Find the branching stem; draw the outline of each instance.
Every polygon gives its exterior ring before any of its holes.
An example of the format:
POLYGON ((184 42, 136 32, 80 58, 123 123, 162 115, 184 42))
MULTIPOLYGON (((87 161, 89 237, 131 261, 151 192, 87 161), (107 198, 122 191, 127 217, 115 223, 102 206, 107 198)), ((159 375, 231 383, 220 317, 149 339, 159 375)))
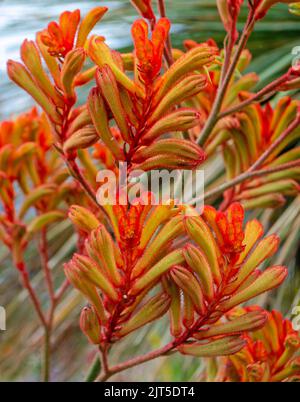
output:
POLYGON ((295 161, 291 162, 280 165, 264 169, 252 171, 248 170, 235 178, 229 181, 224 183, 216 188, 211 190, 204 194, 201 198, 194 200, 194 202, 199 201, 208 200, 221 194, 225 191, 249 179, 263 176, 269 174, 300 166, 300 159, 295 161))
POLYGON ((286 74, 285 74, 272 82, 252 96, 244 101, 232 107, 225 110, 218 115, 218 120, 232 114, 240 111, 246 107, 247 106, 255 102, 260 100, 264 97, 268 95, 270 95, 275 91, 278 86, 286 81, 286 74))
POLYGON ((284 130, 272 144, 266 150, 256 161, 249 169, 248 172, 252 172, 256 170, 261 166, 263 165, 263 164, 273 152, 282 142, 282 141, 298 127, 300 123, 300 112, 299 112, 296 117, 294 121, 288 126, 286 130, 284 130))
POLYGON ((208 138, 210 134, 218 120, 218 115, 221 109, 222 103, 227 90, 229 84, 233 75, 242 52, 247 44, 248 39, 252 32, 254 27, 254 21, 253 14, 251 13, 246 24, 234 54, 230 65, 229 65, 227 73, 224 76, 224 80, 220 83, 212 109, 204 127, 198 140, 199 145, 203 146, 208 138))

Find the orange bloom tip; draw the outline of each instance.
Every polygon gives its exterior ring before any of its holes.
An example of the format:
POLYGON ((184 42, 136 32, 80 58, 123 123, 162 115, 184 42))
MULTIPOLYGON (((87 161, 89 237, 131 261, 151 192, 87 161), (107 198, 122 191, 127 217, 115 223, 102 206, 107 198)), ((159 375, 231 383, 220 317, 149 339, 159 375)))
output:
POLYGON ((76 47, 84 47, 89 34, 94 27, 104 15, 108 10, 108 8, 106 7, 95 7, 87 13, 88 14, 84 17, 79 26, 78 34, 76 43, 76 47))
POLYGON ((255 12, 255 19, 258 20, 264 18, 270 8, 274 5, 278 3, 285 3, 290 4, 297 3, 300 1, 298 0, 257 0, 254 2, 255 12))
POLYGON ((217 0, 217 5, 220 16, 224 26, 227 32, 231 35, 233 40, 236 41, 238 34, 236 26, 238 17, 239 15, 241 6, 243 2, 243 0, 217 0))
POLYGON ((41 33, 41 40, 44 45, 47 46, 49 54, 55 57, 65 57, 69 51, 73 49, 74 42, 77 30, 80 20, 80 10, 78 9, 72 12, 66 11, 61 14, 59 19, 59 23, 53 21, 49 23, 47 29, 41 33))
POLYGON ((161 70, 163 52, 170 28, 170 21, 166 18, 161 18, 155 26, 152 32, 152 38, 148 39, 149 31, 148 24, 143 20, 139 20, 135 21, 132 27, 132 34, 134 42, 136 56, 138 61, 138 69, 142 80, 146 83, 151 83, 161 70))
POLYGON ((155 22, 155 16, 152 7, 152 0, 131 0, 131 2, 133 5, 143 17, 151 21, 155 22))

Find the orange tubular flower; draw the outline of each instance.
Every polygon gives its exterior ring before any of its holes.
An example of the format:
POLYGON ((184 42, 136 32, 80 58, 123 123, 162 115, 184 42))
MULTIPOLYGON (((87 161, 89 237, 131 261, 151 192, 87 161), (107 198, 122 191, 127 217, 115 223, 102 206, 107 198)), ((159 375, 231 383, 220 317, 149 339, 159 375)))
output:
POLYGON ((132 32, 137 60, 137 67, 139 71, 140 77, 146 85, 150 85, 160 72, 162 65, 162 57, 164 48, 170 29, 170 21, 166 18, 161 18, 156 24, 152 33, 152 39, 148 39, 149 31, 148 24, 143 20, 136 20, 132 27, 132 32))
POLYGON ((244 211, 240 204, 236 203, 233 203, 225 214, 221 212, 217 212, 214 208, 209 206, 205 206, 203 214, 204 218, 215 228, 217 236, 219 234, 218 238, 219 242, 222 252, 227 253, 232 253, 230 252, 238 253, 242 252, 244 248, 243 244, 244 236, 243 228, 242 228, 244 217, 244 211))
POLYGON ((60 15, 59 23, 51 22, 46 30, 37 34, 36 42, 25 40, 21 47, 21 58, 24 64, 9 59, 7 66, 8 75, 14 82, 29 93, 32 97, 43 109, 52 125, 52 132, 55 144, 61 152, 65 153, 68 159, 76 158, 76 151, 92 145, 97 142, 99 137, 96 131, 91 125, 91 119, 86 107, 74 108, 77 99, 76 90, 76 79, 83 69, 86 56, 85 47, 91 30, 107 11, 107 7, 97 7, 88 12, 80 21, 80 11, 76 10, 72 12, 66 11, 60 15), (47 72, 44 66, 44 62, 47 66, 47 72))
POLYGON ((130 169, 136 170, 140 169, 145 171, 157 168, 177 169, 176 168, 194 169, 204 161, 206 156, 202 149, 197 145, 187 140, 176 139, 172 136, 172 132, 185 132, 202 124, 202 114, 195 108, 180 107, 182 103, 204 90, 207 82, 204 73, 204 67, 214 62, 215 56, 215 49, 206 44, 178 57, 170 69, 161 75, 163 51, 170 27, 168 19, 163 18, 153 27, 152 38, 148 38, 149 31, 147 23, 140 19, 133 24, 132 32, 135 48, 134 54, 123 57, 109 48, 101 37, 93 37, 88 46, 89 57, 99 66, 96 72, 96 82, 98 87, 92 89, 89 96, 88 107, 95 127, 100 138, 109 149, 116 160, 126 160, 130 169), (109 119, 114 120, 119 130, 123 141, 119 142, 110 128, 109 119), (134 80, 127 76, 124 70, 125 66, 135 71, 134 80), (160 139, 167 134, 170 138, 160 139))
POLYGON ((61 14, 59 19, 59 23, 55 22, 50 22, 46 30, 42 31, 40 34, 40 40, 48 49, 49 55, 56 57, 64 58, 73 48, 84 47, 87 38, 90 32, 99 20, 101 19, 108 9, 105 7, 97 7, 93 9, 80 21, 80 10, 76 10, 72 12, 66 11, 61 14))
POLYGON ((120 236, 120 247, 122 251, 126 253, 127 250, 132 250, 139 245, 140 241, 141 232, 143 228, 144 221, 143 216, 147 210, 144 206, 139 204, 138 205, 134 205, 128 210, 127 206, 116 205, 113 209, 117 220, 118 220, 118 225, 120 236))
POLYGON ((89 205, 88 199, 79 189, 77 184, 69 179, 69 174, 58 154, 53 152, 52 146, 53 142, 51 127, 45 115, 38 113, 35 107, 31 111, 22 114, 12 121, 6 121, 0 124, 0 179, 1 183, 0 198, 3 208, 0 213, 0 238, 12 252, 14 261, 17 266, 24 251, 33 235, 43 230, 52 223, 66 219, 67 215, 63 200, 70 202, 80 202, 84 205, 89 205), (37 216, 33 215, 35 210, 37 216))
POLYGON ((69 51, 73 49, 75 37, 80 20, 80 11, 78 9, 72 12, 66 11, 60 15, 59 23, 54 22, 50 22, 47 29, 42 33, 41 38, 42 41, 48 48, 50 55, 58 57, 65 57, 69 51))
MULTIPOLYGON (((228 381, 249 382, 275 382, 298 381, 300 377, 300 362, 298 353, 300 346, 300 338, 298 332, 292 329, 292 323, 288 320, 283 318, 280 312, 274 310, 271 312, 266 312, 267 316, 267 320, 266 324, 262 329, 253 332, 244 336, 247 345, 239 352, 235 355, 220 361, 221 367, 225 368, 222 378, 218 378, 218 380, 228 381)), ((239 308, 232 311, 229 315, 229 321, 242 314, 257 311, 262 311, 261 307, 251 306, 253 307, 239 308)))
POLYGON ((134 81, 125 74, 123 62, 119 54, 110 50, 101 37, 94 37, 89 43, 89 54, 91 58, 99 67, 96 71, 96 79, 97 87, 91 90, 88 100, 88 108, 94 125, 98 135, 116 160, 126 160, 130 169, 147 171, 152 169, 163 168, 174 169, 179 168, 194 169, 204 161, 206 156, 202 149, 197 145, 189 141, 175 138, 159 139, 164 135, 169 135, 173 132, 186 131, 201 124, 202 115, 195 109, 179 107, 179 103, 190 98, 204 89, 206 85, 206 76, 195 72, 214 60, 214 50, 207 45, 192 50, 178 59, 166 73, 160 76, 164 46, 169 30, 170 25, 168 19, 161 19, 155 26, 153 31, 152 40, 148 39, 148 26, 145 21, 139 20, 134 23, 132 31, 135 45, 135 53, 133 58, 136 68, 134 81), (112 118, 115 122, 118 130, 111 129, 110 124, 112 118), (115 134, 120 132, 121 142, 115 134))

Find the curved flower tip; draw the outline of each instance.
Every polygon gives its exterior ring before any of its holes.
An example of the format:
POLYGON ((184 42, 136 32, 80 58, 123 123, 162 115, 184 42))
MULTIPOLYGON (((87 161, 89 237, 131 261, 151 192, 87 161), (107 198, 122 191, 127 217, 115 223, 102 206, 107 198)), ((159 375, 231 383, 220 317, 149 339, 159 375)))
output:
POLYGON ((240 11, 243 0, 217 0, 217 5, 220 16, 224 26, 226 30, 229 34, 231 37, 233 42, 237 41, 238 36, 238 32, 236 27, 237 21, 240 11))
POLYGON ((132 32, 137 60, 138 60, 138 69, 142 80, 146 83, 151 83, 161 70, 164 46, 168 36, 170 28, 170 21, 166 18, 161 18, 155 26, 152 32, 152 39, 148 39, 149 31, 148 24, 142 19, 135 21, 132 27, 132 32))
POLYGON ((62 13, 59 19, 59 23, 53 21, 49 23, 47 29, 42 33, 41 38, 41 42, 48 47, 48 51, 52 56, 61 57, 65 57, 68 52, 73 48, 75 37, 80 19, 80 10, 78 9, 72 12, 68 11, 62 13))
POLYGON ((133 5, 140 13, 143 17, 154 23, 155 21, 155 16, 152 7, 152 0, 131 0, 131 2, 133 5))
POLYGON ((225 213, 218 211, 216 211, 213 207, 207 206, 204 207, 203 215, 204 219, 208 221, 214 228, 218 237, 220 247, 223 252, 228 253, 239 253, 243 251, 244 247, 243 243, 244 237, 243 225, 244 215, 244 210, 240 203, 232 203, 228 209, 225 213))
POLYGON ((108 10, 108 8, 106 7, 96 7, 91 10, 87 14, 83 19, 79 27, 76 45, 76 47, 83 47, 89 34, 93 28, 97 23, 104 15, 108 10))
POLYGON ((284 3, 288 4, 299 3, 299 1, 297 0, 256 0, 254 4, 255 9, 256 7, 255 15, 255 19, 258 20, 264 18, 269 9, 274 5, 278 3, 284 3))
POLYGON ((46 29, 40 33, 40 40, 48 49, 48 51, 51 56, 64 58, 73 48, 84 47, 88 36, 92 29, 108 10, 108 7, 95 7, 87 13, 87 15, 80 22, 80 10, 78 9, 72 12, 66 11, 60 15, 58 23, 53 21, 49 23, 47 29, 46 29), (76 40, 76 46, 75 43, 75 38, 76 40))

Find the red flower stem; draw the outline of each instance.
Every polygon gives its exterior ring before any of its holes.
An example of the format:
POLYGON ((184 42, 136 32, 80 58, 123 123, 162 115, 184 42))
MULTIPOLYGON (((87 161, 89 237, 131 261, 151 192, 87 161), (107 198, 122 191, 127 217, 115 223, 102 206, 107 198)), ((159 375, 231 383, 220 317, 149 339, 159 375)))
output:
POLYGON ((54 291, 52 278, 51 273, 48 262, 47 238, 47 233, 45 228, 41 232, 40 246, 39 247, 41 258, 41 264, 44 272, 45 278, 47 285, 50 299, 53 304, 54 296, 54 291))
POLYGON ((110 223, 110 219, 106 212, 104 208, 101 208, 101 207, 97 201, 96 195, 94 191, 90 185, 81 172, 81 171, 76 162, 74 159, 69 159, 64 153, 60 147, 56 145, 54 145, 54 147, 61 156, 63 159, 71 175, 80 185, 86 193, 87 195, 93 202, 106 216, 107 218, 110 223))
POLYGON ((294 121, 288 126, 286 130, 282 132, 282 133, 270 146, 256 161, 248 170, 248 172, 252 172, 258 169, 267 159, 272 153, 282 142, 286 137, 290 134, 299 126, 300 122, 300 113, 299 111, 294 121))
MULTIPOLYGON (((94 190, 86 180, 82 174, 75 160, 70 158, 66 155, 64 153, 58 146, 55 146, 56 150, 61 154, 71 174, 79 183, 94 203, 99 207, 94 190)), ((58 136, 60 136, 63 143, 65 139, 69 124, 69 114, 73 104, 68 104, 64 113, 63 123, 61 129, 61 134, 58 133, 58 136)))
POLYGON ((200 198, 196 200, 193 200, 194 202, 199 201, 207 200, 212 198, 237 185, 249 179, 258 177, 273 173, 300 166, 300 158, 298 160, 273 167, 259 170, 251 171, 249 170, 243 173, 232 180, 226 182, 214 189, 206 193, 200 198))
POLYGON ((50 306, 48 314, 47 321, 45 328, 44 347, 44 355, 43 374, 43 378, 46 383, 50 380, 51 354, 51 339, 53 324, 54 315, 56 304, 55 294, 53 284, 51 273, 48 261, 47 238, 47 233, 44 228, 41 233, 40 246, 41 259, 42 267, 44 272, 46 283, 48 288, 48 292, 50 301, 50 306))
MULTIPOLYGON (((48 314, 47 322, 47 326, 45 327, 44 346, 44 350, 43 373, 43 378, 44 382, 50 381, 51 367, 51 340, 53 328, 55 310, 60 301, 63 296, 65 291, 69 285, 69 283, 66 279, 58 290, 56 294, 53 288, 53 294, 50 294, 50 290, 49 292, 50 302, 50 306, 48 314)), ((46 263, 48 267, 48 257, 45 261, 45 265, 46 263)))
POLYGON ((43 312, 42 309, 40 302, 34 290, 31 285, 29 278, 29 276, 24 263, 22 263, 24 269, 20 270, 22 278, 23 283, 23 287, 27 290, 36 312, 43 326, 46 327, 47 325, 47 321, 43 312))
POLYGON ((36 312, 41 322, 44 329, 45 336, 44 337, 44 346, 43 369, 43 381, 49 381, 50 367, 50 333, 47 320, 44 314, 39 300, 35 292, 30 283, 29 276, 24 263, 20 263, 23 265, 23 269, 20 271, 22 276, 23 284, 24 288, 28 291, 29 296, 34 306, 36 312))
POLYGON ((108 379, 110 376, 110 370, 108 364, 108 349, 109 345, 107 344, 106 344, 103 349, 99 348, 101 364, 102 364, 102 373, 101 373, 103 377, 104 378, 108 379))
POLYGON ((44 329, 44 343, 43 366, 43 373, 42 375, 43 381, 47 382, 50 380, 51 346, 51 339, 55 309, 58 303, 63 295, 68 284, 66 280, 56 294, 55 294, 50 270, 48 262, 48 255, 46 233, 44 229, 41 234, 40 245, 41 261, 47 285, 50 301, 50 307, 47 315, 43 312, 42 307, 37 295, 30 282, 29 275, 24 262, 17 263, 17 267, 22 277, 23 287, 27 290, 32 303, 44 329))
POLYGON ((97 378, 96 381, 100 382, 104 382, 113 375, 120 372, 144 363, 162 356, 166 355, 178 346, 185 342, 196 331, 206 322, 210 315, 214 306, 210 306, 213 308, 207 312, 205 316, 201 317, 193 324, 191 328, 187 329, 182 335, 175 339, 170 342, 161 348, 147 353, 143 355, 130 359, 122 363, 117 364, 109 369, 108 365, 97 378))
POLYGON ((220 79, 220 83, 222 83, 223 82, 229 67, 231 56, 233 48, 232 43, 232 39, 230 36, 226 39, 224 41, 224 49, 225 55, 224 60, 221 71, 220 79))
POLYGON ((203 146, 208 138, 218 119, 218 115, 221 109, 222 103, 227 90, 229 84, 233 75, 241 54, 244 49, 251 34, 253 30, 255 21, 253 17, 253 10, 249 15, 248 20, 245 26, 231 63, 226 74, 222 83, 220 83, 214 103, 210 114, 203 129, 199 138, 197 142, 201 146, 203 146))
MULTIPOLYGON (((165 57, 168 64, 170 66, 173 64, 174 60, 173 61, 172 49, 172 45, 171 40, 170 33, 169 33, 167 38, 165 52, 165 57)), ((158 0, 158 7, 160 15, 162 18, 166 18, 166 9, 164 0, 158 0)))
POLYGON ((69 170, 71 174, 79 183, 93 202, 99 207, 99 205, 97 201, 95 193, 91 187, 82 174, 75 160, 69 160, 65 157, 65 161, 69 170))
POLYGON ((108 371, 104 371, 98 376, 96 381, 100 382, 104 382, 113 375, 120 372, 141 364, 154 359, 162 356, 166 354, 172 350, 176 345, 174 344, 174 340, 163 347, 154 351, 148 353, 128 360, 128 361, 118 364, 108 369, 108 371))
POLYGON ((225 77, 229 67, 232 55, 233 48, 235 43, 234 39, 234 33, 236 29, 236 23, 232 28, 232 32, 226 35, 224 42, 224 60, 221 71, 220 79, 220 83, 223 83, 225 77))
POLYGON ((242 109, 258 100, 264 96, 272 93, 278 86, 286 81, 286 74, 285 74, 280 77, 269 84, 254 95, 248 99, 231 108, 229 108, 222 112, 218 115, 218 120, 227 116, 234 113, 241 111, 242 109))
POLYGON ((60 301, 64 294, 67 289, 68 289, 69 285, 70 285, 68 280, 66 279, 62 284, 57 291, 54 296, 55 302, 58 303, 60 301))

